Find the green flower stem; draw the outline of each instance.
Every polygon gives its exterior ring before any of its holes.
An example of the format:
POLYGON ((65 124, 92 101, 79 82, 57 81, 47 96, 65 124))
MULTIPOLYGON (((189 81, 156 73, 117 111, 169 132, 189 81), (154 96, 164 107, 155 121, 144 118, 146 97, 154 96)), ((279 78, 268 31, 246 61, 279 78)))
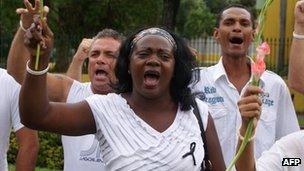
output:
MULTIPOLYGON (((41 46, 39 42, 37 45, 36 55, 35 64, 35 69, 37 72, 39 63, 40 52, 41 46)), ((40 7, 39 13, 41 21, 43 20, 43 0, 40 0, 40 5, 39 9, 40 7)))
POLYGON ((243 152, 246 146, 249 141, 249 140, 252 136, 253 130, 253 119, 250 119, 250 120, 247 127, 244 137, 244 140, 243 140, 239 149, 237 153, 232 160, 232 162, 231 162, 226 170, 227 171, 231 171, 231 170, 243 152))
MULTIPOLYGON (((249 121, 244 137, 244 139, 241 144, 237 153, 234 157, 226 170, 226 171, 230 171, 232 169, 236 162, 239 158, 243 152, 245 148, 248 143, 250 138, 252 138, 253 134, 253 120, 255 119, 251 118, 249 121)), ((254 76, 253 77, 252 82, 251 84, 255 86, 258 86, 259 84, 259 79, 254 76)))
POLYGON ((37 72, 38 68, 39 60, 40 52, 40 48, 41 48, 40 44, 37 44, 36 56, 35 65, 35 69, 37 72))
POLYGON ((273 1, 274 0, 267 0, 263 6, 258 17, 258 25, 259 29, 257 35, 256 35, 254 40, 255 44, 256 48, 257 46, 258 45, 262 43, 262 35, 264 28, 265 17, 269 6, 270 6, 273 1))

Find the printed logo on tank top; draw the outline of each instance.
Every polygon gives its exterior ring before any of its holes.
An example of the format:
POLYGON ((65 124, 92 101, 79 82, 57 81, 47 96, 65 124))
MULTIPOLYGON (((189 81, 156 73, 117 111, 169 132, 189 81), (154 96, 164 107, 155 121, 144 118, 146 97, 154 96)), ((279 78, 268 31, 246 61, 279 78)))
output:
POLYGON ((103 163, 103 160, 101 158, 101 152, 100 145, 99 141, 95 137, 93 142, 90 148, 86 150, 82 150, 80 153, 80 157, 79 159, 80 161, 91 162, 103 163))

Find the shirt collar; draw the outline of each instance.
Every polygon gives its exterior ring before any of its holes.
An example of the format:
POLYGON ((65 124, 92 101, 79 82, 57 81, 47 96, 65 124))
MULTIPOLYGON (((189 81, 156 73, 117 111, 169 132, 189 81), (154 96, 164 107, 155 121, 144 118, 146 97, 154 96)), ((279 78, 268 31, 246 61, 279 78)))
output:
MULTIPOLYGON (((226 73, 225 69, 223 65, 222 57, 221 57, 218 63, 215 65, 214 66, 215 69, 213 75, 214 82, 216 81, 223 76, 225 76, 228 81, 228 77, 226 73)), ((262 87, 265 83, 265 78, 264 74, 265 76, 264 72, 260 78, 261 84, 262 87)), ((252 63, 254 62, 252 58, 248 56, 247 57, 251 62, 252 63)), ((251 76, 249 82, 251 82, 253 77, 251 73, 251 76)))
POLYGON ((224 66, 223 67, 222 57, 221 57, 218 63, 215 65, 214 66, 215 69, 213 75, 214 82, 218 80, 221 76, 225 75, 227 78, 227 76, 224 66))

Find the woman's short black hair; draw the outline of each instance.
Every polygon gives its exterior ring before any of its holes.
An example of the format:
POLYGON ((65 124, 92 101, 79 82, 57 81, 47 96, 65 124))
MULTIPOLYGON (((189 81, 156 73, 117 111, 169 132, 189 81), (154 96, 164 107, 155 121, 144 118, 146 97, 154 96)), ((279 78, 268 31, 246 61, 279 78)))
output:
MULTIPOLYGON (((173 38, 177 46, 174 49, 175 66, 174 70, 173 77, 170 84, 170 93, 174 101, 175 102, 180 104, 183 111, 190 110, 190 108, 193 103, 193 97, 190 90, 189 85, 190 83, 194 82, 194 83, 198 82, 199 78, 199 70, 193 70, 197 65, 196 61, 194 56, 187 45, 183 40, 173 33, 165 29, 162 29, 167 31, 173 38)), ((117 84, 113 86, 117 93, 122 93, 131 92, 133 87, 132 82, 132 78, 128 71, 129 70, 130 58, 132 54, 133 49, 132 48, 132 44, 133 40, 139 32, 145 29, 141 29, 136 32, 128 37, 121 46, 117 62, 115 69, 115 74, 118 80, 117 84)))

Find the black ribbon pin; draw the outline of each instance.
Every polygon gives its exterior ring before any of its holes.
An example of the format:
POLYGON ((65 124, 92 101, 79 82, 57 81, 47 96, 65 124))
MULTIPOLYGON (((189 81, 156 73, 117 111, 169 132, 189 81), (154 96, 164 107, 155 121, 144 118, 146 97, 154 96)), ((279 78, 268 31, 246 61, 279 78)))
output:
POLYGON ((193 141, 190 145, 190 151, 183 155, 182 158, 184 158, 190 155, 192 156, 194 164, 194 166, 196 166, 196 162, 194 154, 195 149, 196 145, 195 141, 194 143, 193 141))

